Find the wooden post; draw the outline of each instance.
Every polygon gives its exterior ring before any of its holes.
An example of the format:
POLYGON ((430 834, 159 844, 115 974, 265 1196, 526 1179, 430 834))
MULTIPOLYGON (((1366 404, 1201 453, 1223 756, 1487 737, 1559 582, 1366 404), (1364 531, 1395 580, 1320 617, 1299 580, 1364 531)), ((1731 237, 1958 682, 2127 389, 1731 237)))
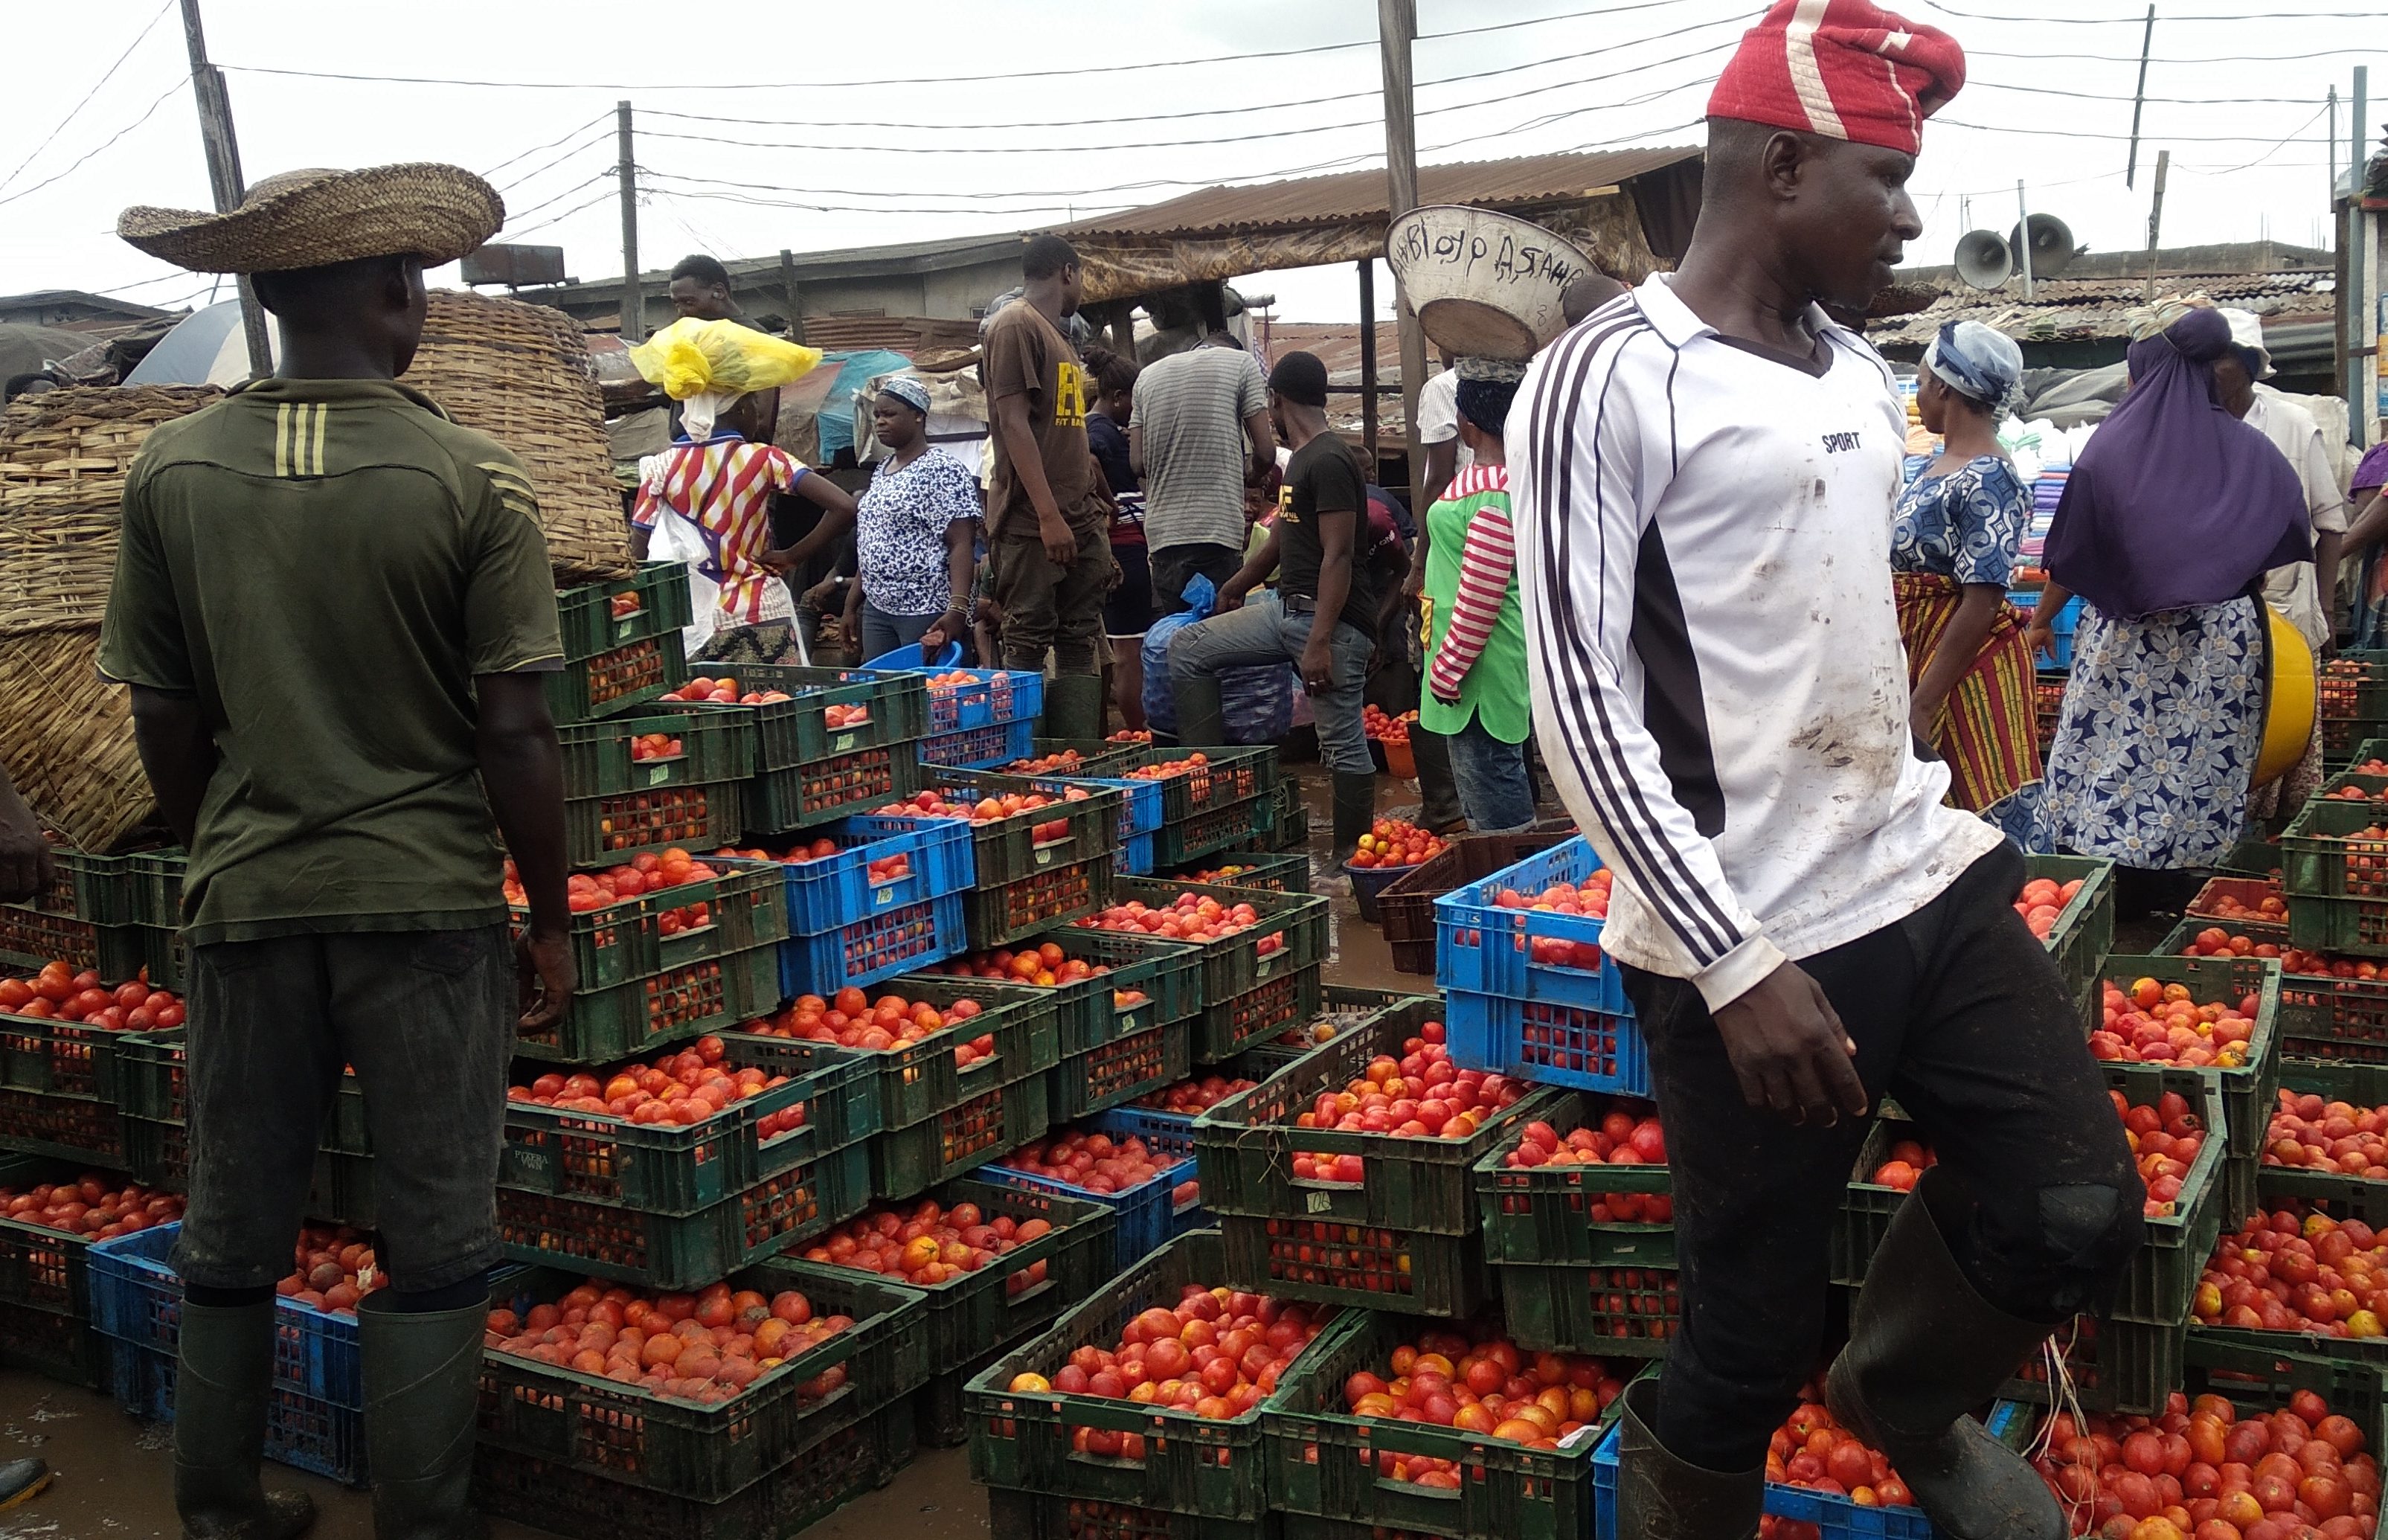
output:
MULTIPOLYGON (((198 0, 181 0, 181 8, 214 208, 220 213, 237 208, 246 195, 223 74, 208 60, 198 0)), ((273 366, 263 312, 248 278, 243 274, 237 281, 247 348, 253 377, 271 375, 273 366)))
POLYGON ((1365 451, 1371 477, 1379 477, 1378 372, 1375 313, 1374 257, 1363 257, 1358 262, 1360 310, 1361 405, 1365 451))
POLYGON ((789 327, 788 339, 801 345, 806 338, 801 312, 800 288, 791 249, 782 248, 779 255, 781 279, 789 327))
MULTIPOLYGON (((1412 81, 1413 45, 1416 30, 1415 0, 1378 0, 1389 187, 1389 224, 1417 206, 1417 179, 1412 81)), ((1418 436, 1417 399, 1426 377, 1426 345, 1423 332, 1396 275, 1395 297, 1401 350, 1404 434, 1411 501, 1416 504, 1425 480, 1425 454, 1418 436)))
POLYGON ((2148 226, 2147 255, 2147 274, 2143 292, 2143 302, 2152 303, 2155 296, 2161 217, 2168 171, 2169 150, 2162 149, 2158 154, 2153 184, 2152 207, 2148 226))
POLYGON ((625 343, 637 343, 646 338, 642 287, 639 267, 637 198, 631 102, 617 101, 617 163, 624 273, 622 282, 620 337, 625 343))
POLYGON ((2145 87, 2156 13, 2154 5, 2151 3, 2148 7, 2143 35, 2142 51, 2135 91, 2126 176, 2127 190, 2134 185, 2145 87))

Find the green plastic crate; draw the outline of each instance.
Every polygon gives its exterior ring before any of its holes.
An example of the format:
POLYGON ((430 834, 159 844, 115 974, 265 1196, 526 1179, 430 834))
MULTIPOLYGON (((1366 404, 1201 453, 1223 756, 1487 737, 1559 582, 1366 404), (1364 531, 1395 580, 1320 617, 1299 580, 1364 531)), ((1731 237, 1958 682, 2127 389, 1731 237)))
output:
POLYGON ((134 894, 134 919, 142 924, 178 929, 184 920, 181 911, 184 878, 187 866, 187 854, 179 847, 133 853, 124 858, 127 876, 134 894))
MULTIPOLYGON (((1066 955, 1108 971, 1042 991, 1053 999, 1062 1055, 1083 1054, 1115 1039, 1143 1032, 1157 1025, 1188 1022, 1200 1013, 1200 960, 1193 948, 1145 942, 1104 932, 1070 927, 1028 936, 1016 944, 1021 952, 1053 944, 1066 955), (1145 998, 1121 1005, 1116 998, 1124 993, 1145 998)), ((956 959, 929 971, 962 978, 974 978, 970 959, 956 959)))
POLYGON ((1367 1312, 1330 1327, 1324 1349, 1285 1378, 1278 1399, 1263 1416, 1271 1501, 1286 1511, 1420 1534, 1461 1537, 1504 1536, 1511 1540, 1578 1540, 1592 1533, 1594 1489, 1592 1455, 1604 1425, 1596 1420, 1556 1450, 1541 1450, 1433 1424, 1353 1417, 1343 1412, 1343 1382, 1352 1372, 1380 1369, 1396 1345, 1442 1323, 1398 1315, 1367 1312), (1383 1480, 1378 1461, 1385 1453, 1426 1456, 1456 1461, 1466 1474, 1456 1492, 1383 1480))
MULTIPOLYGON (((582 991, 598 990, 785 938, 789 933, 785 882, 778 863, 705 857, 704 861, 718 874, 568 916, 568 935, 582 991), (709 910, 705 925, 665 933, 663 917, 703 904, 709 910)), ((517 927, 527 921, 527 908, 513 910, 517 927)))
POLYGON ((911 1401, 903 1399, 785 1449, 775 1470, 719 1502, 700 1502, 596 1474, 558 1458, 533 1457, 483 1443, 476 1451, 472 1494, 475 1508, 570 1540, 618 1540, 627 1535, 680 1540, 787 1540, 874 1489, 885 1487, 912 1458, 916 1446, 911 1401))
POLYGON ((1155 835, 1155 861, 1162 866, 1178 867, 1220 851, 1246 845, 1264 830, 1264 818, 1272 813, 1273 804, 1266 795, 1193 814, 1180 821, 1165 822, 1155 835))
MULTIPOLYGON (((2322 1062, 2290 1059, 2280 1065, 2279 1092, 2319 1095, 2326 1101, 2344 1101, 2360 1109, 2388 1106, 2388 1064, 2322 1062)), ((2261 1194, 2319 1201, 2366 1210, 2375 1205, 2388 1210, 2388 1174, 2377 1179, 2273 1164, 2267 1151, 2255 1175, 2261 1194)), ((2362 1214, 2370 1222, 2370 1213, 2362 1214)))
POLYGON ((1048 1492, 1023 1491, 989 1486, 986 1493, 989 1532, 1014 1540, 1284 1540, 1286 1517, 1272 1513, 1247 1521, 1070 1497, 1048 1492))
POLYGON ((1303 1216, 1453 1236, 1469 1236, 1480 1228, 1472 1169, 1488 1152, 1513 1145, 1523 1124, 1566 1103, 1563 1092, 1533 1090, 1486 1120, 1465 1140, 1298 1127, 1294 1121, 1320 1094, 1340 1091, 1379 1054, 1400 1055, 1403 1042, 1440 1012, 1440 1001, 1422 997, 1329 1042, 1252 1088, 1226 1099, 1195 1120, 1195 1146, 1205 1207, 1221 1215, 1303 1216), (1359 1184, 1296 1180, 1291 1172, 1297 1152, 1363 1158, 1365 1176, 1359 1184))
POLYGON ((497 1225, 501 1243, 508 1259, 534 1265, 568 1266, 599 1277, 675 1292, 698 1289, 794 1245, 861 1211, 870 1199, 868 1145, 858 1142, 798 1164, 727 1200, 689 1215, 667 1215, 502 1187, 496 1191, 497 1225))
POLYGON ((553 719, 560 726, 630 711, 683 684, 688 678, 681 630, 676 628, 580 659, 566 662, 562 668, 541 675, 553 719))
POLYGON ((1505 1264, 1493 1268, 1511 1332, 1521 1349, 1594 1353, 1614 1357, 1662 1358, 1682 1317, 1678 1272, 1650 1265, 1541 1266, 1505 1264))
MULTIPOLYGON (((2185 985, 2200 1002, 2227 997, 2234 1007, 2248 994, 2258 998, 2255 1027, 2248 1041, 2248 1062, 2237 1068, 2193 1070, 2219 1086, 2229 1134, 2229 1153, 2242 1156, 2259 1152, 2280 1076, 2280 1001, 2282 975, 2278 961, 2117 955, 2107 959, 2099 977, 2123 987, 2141 977, 2185 985)), ((2088 1025, 2094 1031, 2102 1021, 2102 990, 2089 1000, 2088 1025)))
MULTIPOLYGON (((1249 1042, 1233 1053, 1213 1056, 1205 1062, 1221 1065, 1232 1060, 1244 1067, 1253 1079, 1264 1079, 1333 1038, 1369 1024, 1389 1011, 1408 1011, 1422 1001, 1433 1001, 1431 1019, 1440 1016, 1442 1006, 1439 996, 1332 984, 1320 986, 1306 1012, 1292 1028, 1264 1040, 1249 1042)), ((1232 1038, 1238 1025, 1231 1021, 1222 1037, 1232 1038)))
POLYGON ((745 783, 744 816, 747 834, 756 840, 809 828, 854 814, 874 812, 920 790, 923 769, 911 743, 852 749, 783 770, 762 770, 745 783))
POLYGON ((2284 1351, 2271 1339, 2282 1334, 2200 1330, 2191 1333, 2185 1349, 2185 1393, 2191 1397, 2209 1393, 2228 1397, 2242 1415, 2282 1408, 2297 1390, 2318 1393, 2331 1412, 2350 1418, 2362 1432, 2365 1449, 2379 1457, 2388 1428, 2388 1367, 2309 1354, 2302 1349, 2284 1351))
MULTIPOLYGON (((946 1184, 930 1195, 946 1210, 964 1203, 978 1206, 986 1224, 1006 1216, 1021 1224, 1041 1219, 1053 1228, 1001 1254, 980 1270, 934 1285, 904 1285, 927 1296, 926 1319, 917 1328, 927 1336, 929 1364, 934 1368, 956 1365, 1048 1327, 1066 1307, 1088 1296, 1105 1279, 1112 1254, 1113 1211, 1102 1204, 964 1178, 946 1184)), ((831 1263, 825 1247, 814 1246, 803 1253, 803 1260, 826 1271, 874 1276, 831 1263)))
MULTIPOLYGON (((852 1270, 822 1268, 781 1259, 717 1275, 738 1289, 801 1292, 814 1303, 816 1315, 847 1314, 855 1323, 758 1378, 737 1396, 712 1406, 680 1401, 593 1375, 489 1349, 482 1355, 479 1439, 484 1444, 563 1461, 593 1474, 704 1502, 726 1498, 767 1473, 822 1423, 849 1422, 904 1395, 925 1378, 929 1363, 921 1328, 928 1305, 919 1292, 852 1270), (845 1382, 825 1396, 807 1398, 798 1387, 840 1368, 845 1382)), ((522 1314, 532 1304, 553 1302, 581 1281, 574 1273, 551 1265, 518 1273, 499 1285, 522 1314)))
MULTIPOLYGON (((1263 1406, 1233 1418, 1208 1420, 1187 1409, 1057 1392, 1012 1393, 1009 1386, 1023 1372, 1049 1378, 1079 1345, 1115 1348, 1127 1323, 1146 1308, 1174 1308, 1187 1286, 1221 1287, 1227 1278, 1223 1241, 1215 1230, 1196 1230, 1173 1241, 1061 1317, 1051 1330, 1002 1356, 967 1386, 972 1479, 991 1487, 1039 1492, 1071 1499, 1217 1520, 1258 1522, 1271 1509, 1264 1453, 1263 1406), (1081 1427, 1144 1437, 1146 1453, 1141 1460, 1074 1456, 1072 1436, 1081 1427)), ((1324 1331, 1295 1359, 1294 1368, 1305 1366, 1327 1340, 1324 1331)))
POLYGON ((2354 955, 2388 956, 2388 839, 2356 839, 2361 830, 2379 825, 2388 813, 2369 803, 2316 799, 2300 811, 2280 837, 2284 857, 2282 887, 2288 898, 2290 940, 2300 948, 2354 955))
POLYGON ((652 1048, 727 1028, 773 1009, 780 999, 780 963, 777 941, 606 987, 576 993, 563 1019, 540 1033, 520 1038, 520 1052, 551 1063, 587 1065, 615 1063, 641 1055, 652 1048))
POLYGON ((1157 749, 1141 745, 1136 752, 1111 764, 1110 778, 1156 779, 1163 788, 1163 827, 1181 824, 1201 813, 1274 795, 1278 784, 1277 750, 1273 746, 1157 749), (1163 774, 1156 773, 1162 767, 1181 763, 1197 751, 1204 757, 1205 764, 1163 774))
POLYGON ((669 631, 678 632, 692 622, 692 599, 685 564, 677 560, 641 563, 633 576, 557 591, 556 599, 565 654, 568 659, 583 659, 669 631), (625 614, 615 614, 612 601, 623 595, 636 602, 625 614))
POLYGON ((744 819, 743 783, 733 780, 704 783, 679 784, 565 801, 566 859, 573 867, 589 868, 619 864, 641 853, 659 853, 677 846, 696 855, 735 843, 744 819))
POLYGON ((747 773, 752 725, 730 714, 685 709, 639 712, 560 727, 556 732, 564 757, 566 802, 638 792, 737 781, 747 773), (680 740, 680 753, 648 759, 632 758, 632 740, 657 734, 680 740))
POLYGON ((1311 892, 1312 867, 1309 856, 1304 852, 1278 853, 1249 848, 1230 848, 1210 852, 1187 864, 1192 869, 1177 874, 1184 881, 1271 892, 1304 894, 1311 892))
MULTIPOLYGON (((142 925, 105 925, 53 913, 24 904, 0 904, 0 962, 33 971, 52 961, 63 961, 78 970, 95 969, 109 986, 140 976, 160 954, 160 941, 171 939, 142 925)), ((153 986, 167 987, 153 976, 153 986)))
POLYGON ((979 1003, 979 1014, 894 1050, 848 1049, 834 1044, 748 1032, 725 1033, 724 1039, 766 1063, 807 1064, 858 1062, 869 1065, 880 1101, 880 1129, 893 1130, 922 1122, 981 1094, 991 1086, 1045 1072, 1061 1061, 1054 1004, 1046 990, 933 974, 910 974, 889 979, 864 992, 873 999, 894 996, 946 1009, 966 999, 979 1003), (955 1050, 982 1035, 995 1037, 993 1055, 963 1070, 956 1067, 955 1050))
POLYGON ((1047 1078, 1041 1072, 977 1093, 957 1105, 915 1124, 882 1133, 868 1142, 871 1191, 889 1201, 909 1198, 988 1162, 1044 1133, 1049 1126, 1047 1078))
POLYGON ((2114 862, 2105 859, 2051 855, 2026 855, 2026 879, 2046 878, 2061 884, 2079 879, 2083 885, 2061 912, 2044 943, 2064 980, 2069 998, 2093 1005, 2099 968, 2113 948, 2115 901, 2114 862))
POLYGON ((1115 770, 1136 765, 1148 745, 1136 743, 1118 743, 1106 740, 1070 740, 1038 737, 1032 740, 1032 756, 1037 759, 1074 750, 1080 757, 1080 763, 1072 770, 1013 771, 1009 766, 1000 767, 1006 773, 1036 774, 1072 778, 1110 779, 1115 770))
POLYGON ((1276 805, 1269 848, 1286 852, 1304 850, 1309 843, 1309 820, 1307 805, 1303 802, 1298 783, 1289 779, 1280 782, 1275 795, 1276 805))
POLYGON ((753 726, 745 770, 755 772, 784 770, 836 759, 861 750, 916 743, 928 733, 928 695, 923 676, 909 673, 782 665, 719 665, 718 676, 734 677, 743 692, 782 692, 791 698, 756 706, 697 705, 694 709, 735 716, 753 726), (832 729, 826 715, 833 707, 865 714, 832 729))
POLYGON ((1187 1078, 1190 1069, 1190 1026, 1182 1023, 1155 1025, 1139 1033, 1119 1036, 1082 1054, 1065 1056, 1048 1074, 1048 1108, 1054 1121, 1067 1121, 1125 1104, 1187 1078))
MULTIPOLYGON (((1100 859, 1108 866, 1117 842, 1116 832, 1123 797, 1115 789, 1089 786, 1086 796, 971 824, 976 886, 983 889, 1016 882, 1055 868, 1100 859), (1064 825, 1062 832, 1040 841, 1035 831, 1057 823, 1064 825)), ((929 766, 921 790, 937 792, 946 801, 958 805, 1035 790, 1029 779, 929 766)))
MULTIPOLYGON (((1666 1165, 1553 1165, 1516 1168, 1503 1164, 1520 1140, 1514 1137, 1481 1157, 1472 1168, 1487 1259, 1492 1264, 1675 1266, 1677 1261, 1672 1221, 1651 1223, 1593 1217, 1605 1195, 1625 1193, 1671 1198, 1671 1168, 1666 1165)), ((1619 1099, 1600 1093, 1571 1092, 1543 1110, 1538 1118, 1562 1136, 1599 1120, 1619 1099)))
POLYGON ((1229 1283, 1233 1288, 1314 1303, 1368 1308, 1398 1308, 1447 1317, 1467 1317, 1492 1298, 1492 1280, 1483 1260, 1480 1235, 1453 1236, 1400 1227, 1354 1225, 1329 1218, 1214 1215, 1223 1238, 1229 1283))
MULTIPOLYGON (((186 1123, 184 1083, 185 1028, 176 1027, 147 1033, 116 1034, 113 1059, 103 1095, 114 1101, 126 1114, 175 1125, 186 1123)), ((363 1091, 353 1072, 343 1075, 320 1136, 319 1146, 324 1152, 362 1155, 371 1153, 363 1091)))
POLYGON ((1010 881, 990 885, 982 870, 978 886, 962 893, 966 932, 970 946, 976 951, 1013 944, 1044 930, 1094 916, 1109 903, 1115 874, 1111 856, 1100 852, 1086 859, 1050 866, 1010 881))
MULTIPOLYGON (((1241 995, 1281 974, 1324 961, 1327 950, 1328 900, 1310 894, 1277 894, 1230 887, 1123 876, 1115 879, 1111 902, 1117 906, 1138 900, 1154 909, 1168 908, 1182 893, 1211 897, 1229 907, 1250 905, 1259 918, 1251 926, 1216 940, 1194 943, 1202 955, 1202 998, 1207 1004, 1241 995), (1275 935, 1280 944, 1266 955, 1260 951, 1261 943, 1275 935)), ((1141 932, 1114 933, 1140 938, 1141 932)))
MULTIPOLYGON (((2170 1394, 2183 1383, 2190 1327, 2185 1323, 2166 1327, 2119 1319, 2101 1319, 2084 1316, 2058 1328, 2052 1337, 2066 1365, 2067 1388, 2082 1411, 2161 1416, 2170 1394)), ((2051 1398, 2044 1356, 2035 1352, 2000 1391, 2002 1399, 2048 1405, 2051 1398)))
POLYGON ((50 847, 54 876, 49 891, 30 901, 32 907, 64 917, 103 925, 121 925, 148 922, 138 882, 131 869, 132 857, 86 853, 57 843, 50 847))
MULTIPOLYGON (((87 1266, 89 1239, 0 1216, 0 1365, 31 1370, 61 1381, 95 1388, 105 1379, 104 1347, 92 1330, 87 1266)), ((22 1156, 0 1155, 0 1188, 20 1190, 41 1184, 73 1180, 90 1167, 83 1164, 22 1156)))

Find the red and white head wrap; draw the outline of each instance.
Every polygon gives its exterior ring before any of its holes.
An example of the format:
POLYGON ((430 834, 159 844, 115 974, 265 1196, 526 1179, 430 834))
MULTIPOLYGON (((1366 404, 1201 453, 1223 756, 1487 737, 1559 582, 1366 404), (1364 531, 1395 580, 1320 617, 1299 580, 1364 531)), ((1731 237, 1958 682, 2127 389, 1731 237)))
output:
POLYGON ((1953 97, 1964 83, 1963 51, 1952 38, 1937 29, 1911 23, 1866 0, 1775 0, 1766 15, 1746 36, 1711 94, 1707 116, 1737 120, 1918 154, 1924 121, 1953 97))

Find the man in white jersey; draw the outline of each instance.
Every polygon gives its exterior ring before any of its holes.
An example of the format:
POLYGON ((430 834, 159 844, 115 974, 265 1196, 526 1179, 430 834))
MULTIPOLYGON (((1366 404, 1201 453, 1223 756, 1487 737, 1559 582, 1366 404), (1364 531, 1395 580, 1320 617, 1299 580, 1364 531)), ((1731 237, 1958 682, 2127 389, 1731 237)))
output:
POLYGON ((1712 96, 1703 208, 1684 261, 1579 324, 1537 360, 1507 425, 1538 741, 1565 801, 1617 874, 1607 936, 1645 1036, 1672 1167, 1683 1315, 1658 1381, 1630 1390, 1621 1443, 1621 1540, 1746 1540, 1757 1532, 1769 1441, 1820 1361, 1828 1285, 1827 1238, 1874 1105, 1894 1095, 1938 1156, 1887 1229, 1827 1383, 1834 1415, 1886 1456, 1918 1502, 1951 1540, 2060 1540, 2069 1530, 2049 1485, 1970 1419, 2059 1322, 2102 1306, 2142 1236, 2143 1189, 2060 974, 2013 910, 2024 862, 1989 824, 1943 805, 1947 769, 1915 757, 1887 554, 1905 428, 1887 367, 1818 302, 1862 313, 1922 225, 1905 190, 1926 117, 1962 83, 1963 57, 1951 39, 1857 0, 1780 0, 1746 40, 1712 96))

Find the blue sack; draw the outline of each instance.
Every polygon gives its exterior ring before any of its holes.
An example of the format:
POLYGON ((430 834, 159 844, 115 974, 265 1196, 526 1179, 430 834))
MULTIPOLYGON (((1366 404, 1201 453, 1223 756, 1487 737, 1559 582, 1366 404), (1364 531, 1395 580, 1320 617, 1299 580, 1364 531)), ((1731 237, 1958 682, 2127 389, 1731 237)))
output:
MULTIPOLYGON (((1242 745, 1275 744, 1290 732, 1296 678, 1289 664, 1224 670, 1220 676, 1224 726, 1228 742, 1242 745)), ((1207 576, 1197 574, 1182 592, 1190 609, 1157 619, 1147 631, 1141 648, 1144 680, 1143 698, 1148 723, 1155 732, 1175 734, 1177 725, 1169 655, 1170 640, 1182 629, 1211 617, 1217 592, 1207 576)))

